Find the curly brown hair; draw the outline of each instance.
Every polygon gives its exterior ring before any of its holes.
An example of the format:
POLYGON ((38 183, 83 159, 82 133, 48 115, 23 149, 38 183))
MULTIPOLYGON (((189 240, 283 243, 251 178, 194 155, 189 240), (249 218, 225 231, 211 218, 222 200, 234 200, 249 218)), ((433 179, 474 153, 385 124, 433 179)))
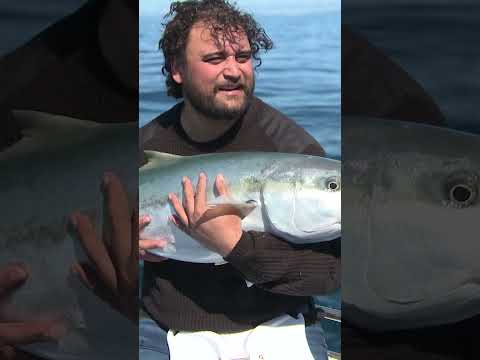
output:
POLYGON ((187 1, 176 1, 171 4, 169 13, 163 18, 169 21, 163 22, 164 31, 159 43, 159 47, 162 51, 164 56, 164 64, 161 71, 166 77, 167 94, 176 98, 181 98, 183 94, 181 86, 172 79, 172 66, 175 60, 180 64, 184 63, 184 57, 188 36, 193 25, 201 21, 210 32, 213 38, 221 43, 226 41, 237 42, 239 31, 245 33, 250 43, 253 58, 256 62, 255 69, 262 64, 259 55, 260 50, 268 51, 273 48, 273 43, 265 31, 254 19, 250 14, 240 11, 235 4, 230 4, 228 0, 191 0, 187 1))

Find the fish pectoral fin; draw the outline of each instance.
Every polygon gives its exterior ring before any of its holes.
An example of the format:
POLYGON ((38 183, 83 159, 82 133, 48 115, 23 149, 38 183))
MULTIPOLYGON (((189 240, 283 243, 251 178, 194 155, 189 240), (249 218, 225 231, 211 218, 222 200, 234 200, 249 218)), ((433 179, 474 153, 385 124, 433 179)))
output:
POLYGON ((227 215, 236 215, 243 219, 249 215, 257 206, 256 202, 243 202, 237 201, 228 196, 220 196, 211 202, 207 205, 208 209, 203 215, 210 219, 215 217, 227 215))

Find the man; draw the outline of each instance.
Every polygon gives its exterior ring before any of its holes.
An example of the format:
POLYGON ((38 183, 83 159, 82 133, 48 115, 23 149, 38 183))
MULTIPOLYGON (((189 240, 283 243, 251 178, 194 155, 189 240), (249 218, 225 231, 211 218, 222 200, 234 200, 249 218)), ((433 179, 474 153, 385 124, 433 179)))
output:
MULTIPOLYGON (((198 225, 197 221, 205 210, 201 198, 208 181, 204 174, 200 174, 195 190, 191 179, 183 178, 183 203, 172 193, 171 202, 177 213, 175 222, 197 240, 222 255, 228 263, 224 265, 194 264, 168 260, 161 262, 145 262, 144 294, 143 299, 144 308, 151 318, 145 316, 140 323, 140 355, 141 359, 160 358, 184 359, 194 355, 206 360, 208 351, 213 351, 212 358, 248 358, 249 354, 242 344, 255 328, 274 319, 284 324, 296 317, 295 324, 303 327, 302 311, 308 308, 311 295, 325 293, 338 289, 340 282, 340 262, 338 258, 338 242, 304 246, 294 246, 269 234, 241 230, 239 218, 232 215, 219 217, 198 225), (216 351, 205 344, 215 343, 216 351), (165 330, 169 330, 167 346, 165 330)), ((155 119, 139 131, 141 150, 154 150, 184 155, 191 155, 209 152, 251 151, 274 151, 324 155, 323 147, 292 121, 254 96, 254 60, 259 60, 258 51, 272 49, 272 42, 251 16, 241 12, 224 0, 174 2, 170 9, 170 18, 159 44, 164 54, 168 94, 183 101, 155 119)), ((260 351, 276 351, 286 358, 319 359, 326 358, 325 342, 321 334, 314 340, 311 335, 306 346, 305 332, 287 342, 275 341, 277 330, 271 330, 271 338, 260 351)), ((214 181, 218 194, 228 193, 228 181, 219 174, 214 181)), ((140 251, 163 245, 147 239, 140 239, 140 251)))

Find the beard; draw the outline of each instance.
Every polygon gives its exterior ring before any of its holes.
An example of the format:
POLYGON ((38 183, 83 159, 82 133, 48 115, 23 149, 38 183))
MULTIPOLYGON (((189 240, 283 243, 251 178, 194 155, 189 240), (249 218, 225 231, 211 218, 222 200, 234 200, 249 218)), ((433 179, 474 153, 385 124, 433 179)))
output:
POLYGON ((194 109, 203 115, 212 119, 227 120, 232 120, 240 118, 247 110, 251 102, 255 86, 255 80, 253 76, 251 86, 247 84, 240 84, 240 89, 243 93, 243 95, 230 95, 233 97, 237 97, 239 99, 235 99, 235 103, 228 103, 217 98, 217 94, 221 91, 217 86, 213 91, 208 93, 193 85, 193 83, 189 78, 184 81, 182 85, 182 89, 184 98, 189 100, 194 109))

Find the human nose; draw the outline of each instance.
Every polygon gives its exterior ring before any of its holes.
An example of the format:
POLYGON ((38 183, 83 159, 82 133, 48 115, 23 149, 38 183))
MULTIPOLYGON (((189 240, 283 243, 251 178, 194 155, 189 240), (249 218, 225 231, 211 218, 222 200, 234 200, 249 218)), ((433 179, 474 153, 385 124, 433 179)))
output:
POLYGON ((238 81, 241 75, 240 65, 237 61, 234 56, 230 56, 232 57, 227 58, 225 62, 225 66, 223 72, 224 78, 233 81, 238 81))

